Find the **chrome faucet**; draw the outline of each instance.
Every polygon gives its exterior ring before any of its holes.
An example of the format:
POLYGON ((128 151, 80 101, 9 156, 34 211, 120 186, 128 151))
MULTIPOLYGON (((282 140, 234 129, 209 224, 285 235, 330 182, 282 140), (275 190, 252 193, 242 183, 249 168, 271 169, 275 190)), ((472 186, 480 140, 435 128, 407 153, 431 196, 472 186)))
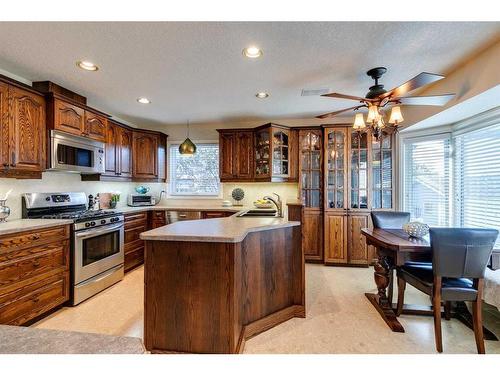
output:
POLYGON ((277 193, 272 193, 277 196, 277 200, 269 196, 265 196, 262 198, 271 201, 276 206, 278 213, 278 217, 284 218, 283 217, 283 212, 282 201, 277 193))

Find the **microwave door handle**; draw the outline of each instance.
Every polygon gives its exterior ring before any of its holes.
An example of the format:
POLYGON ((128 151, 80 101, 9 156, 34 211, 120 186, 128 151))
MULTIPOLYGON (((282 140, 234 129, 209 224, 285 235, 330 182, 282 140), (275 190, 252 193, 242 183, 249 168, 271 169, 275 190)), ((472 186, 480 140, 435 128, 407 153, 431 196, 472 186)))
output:
POLYGON ((92 230, 89 234, 89 230, 82 231, 75 234, 77 238, 82 239, 84 239, 94 237, 103 234, 111 232, 117 229, 119 229, 123 227, 123 226, 122 222, 120 224, 108 227, 104 229, 100 230, 92 230))

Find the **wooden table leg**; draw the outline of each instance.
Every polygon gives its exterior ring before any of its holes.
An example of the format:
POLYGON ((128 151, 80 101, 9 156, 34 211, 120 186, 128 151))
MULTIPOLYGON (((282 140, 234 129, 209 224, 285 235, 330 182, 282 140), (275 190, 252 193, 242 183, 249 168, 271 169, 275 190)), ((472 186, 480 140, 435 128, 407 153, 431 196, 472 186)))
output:
POLYGON ((387 296, 387 292, 386 292, 390 279, 390 272, 392 265, 392 259, 385 255, 378 254, 378 259, 374 266, 374 279, 377 286, 378 292, 377 294, 369 293, 364 294, 377 310, 392 331, 397 332, 405 332, 403 327, 397 319, 387 296))

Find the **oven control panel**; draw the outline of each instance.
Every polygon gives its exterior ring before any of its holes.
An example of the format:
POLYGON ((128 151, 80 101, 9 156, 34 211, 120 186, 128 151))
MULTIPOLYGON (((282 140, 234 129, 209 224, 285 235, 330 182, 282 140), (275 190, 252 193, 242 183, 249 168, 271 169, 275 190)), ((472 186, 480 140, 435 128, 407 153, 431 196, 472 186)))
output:
POLYGON ((74 224, 74 229, 77 230, 91 229, 109 225, 119 224, 124 222, 124 215, 117 215, 103 218, 95 217, 97 218, 90 218, 83 222, 78 222, 74 224))

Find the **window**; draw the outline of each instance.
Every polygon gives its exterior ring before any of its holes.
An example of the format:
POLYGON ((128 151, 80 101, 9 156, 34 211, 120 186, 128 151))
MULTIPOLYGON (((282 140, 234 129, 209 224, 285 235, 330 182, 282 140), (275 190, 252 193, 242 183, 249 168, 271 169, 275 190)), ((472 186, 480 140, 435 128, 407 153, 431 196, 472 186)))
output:
MULTIPOLYGON (((462 227, 472 227, 495 228, 500 230, 500 123, 480 130, 454 136, 455 158, 454 168, 455 192, 455 225, 462 227)), ((497 247, 500 247, 500 240, 497 240, 497 247)))
POLYGON ((403 154, 404 159, 403 188, 404 197, 403 202, 403 209, 411 214, 412 220, 420 220, 431 226, 450 226, 450 139, 447 135, 428 138, 416 138, 404 140, 403 145, 404 149, 403 154))
POLYGON ((218 196, 220 187, 219 178, 219 149, 218 144, 197 143, 197 149, 195 155, 191 156, 184 156, 180 154, 178 148, 180 144, 171 144, 169 148, 169 165, 170 195, 209 196, 218 196))

